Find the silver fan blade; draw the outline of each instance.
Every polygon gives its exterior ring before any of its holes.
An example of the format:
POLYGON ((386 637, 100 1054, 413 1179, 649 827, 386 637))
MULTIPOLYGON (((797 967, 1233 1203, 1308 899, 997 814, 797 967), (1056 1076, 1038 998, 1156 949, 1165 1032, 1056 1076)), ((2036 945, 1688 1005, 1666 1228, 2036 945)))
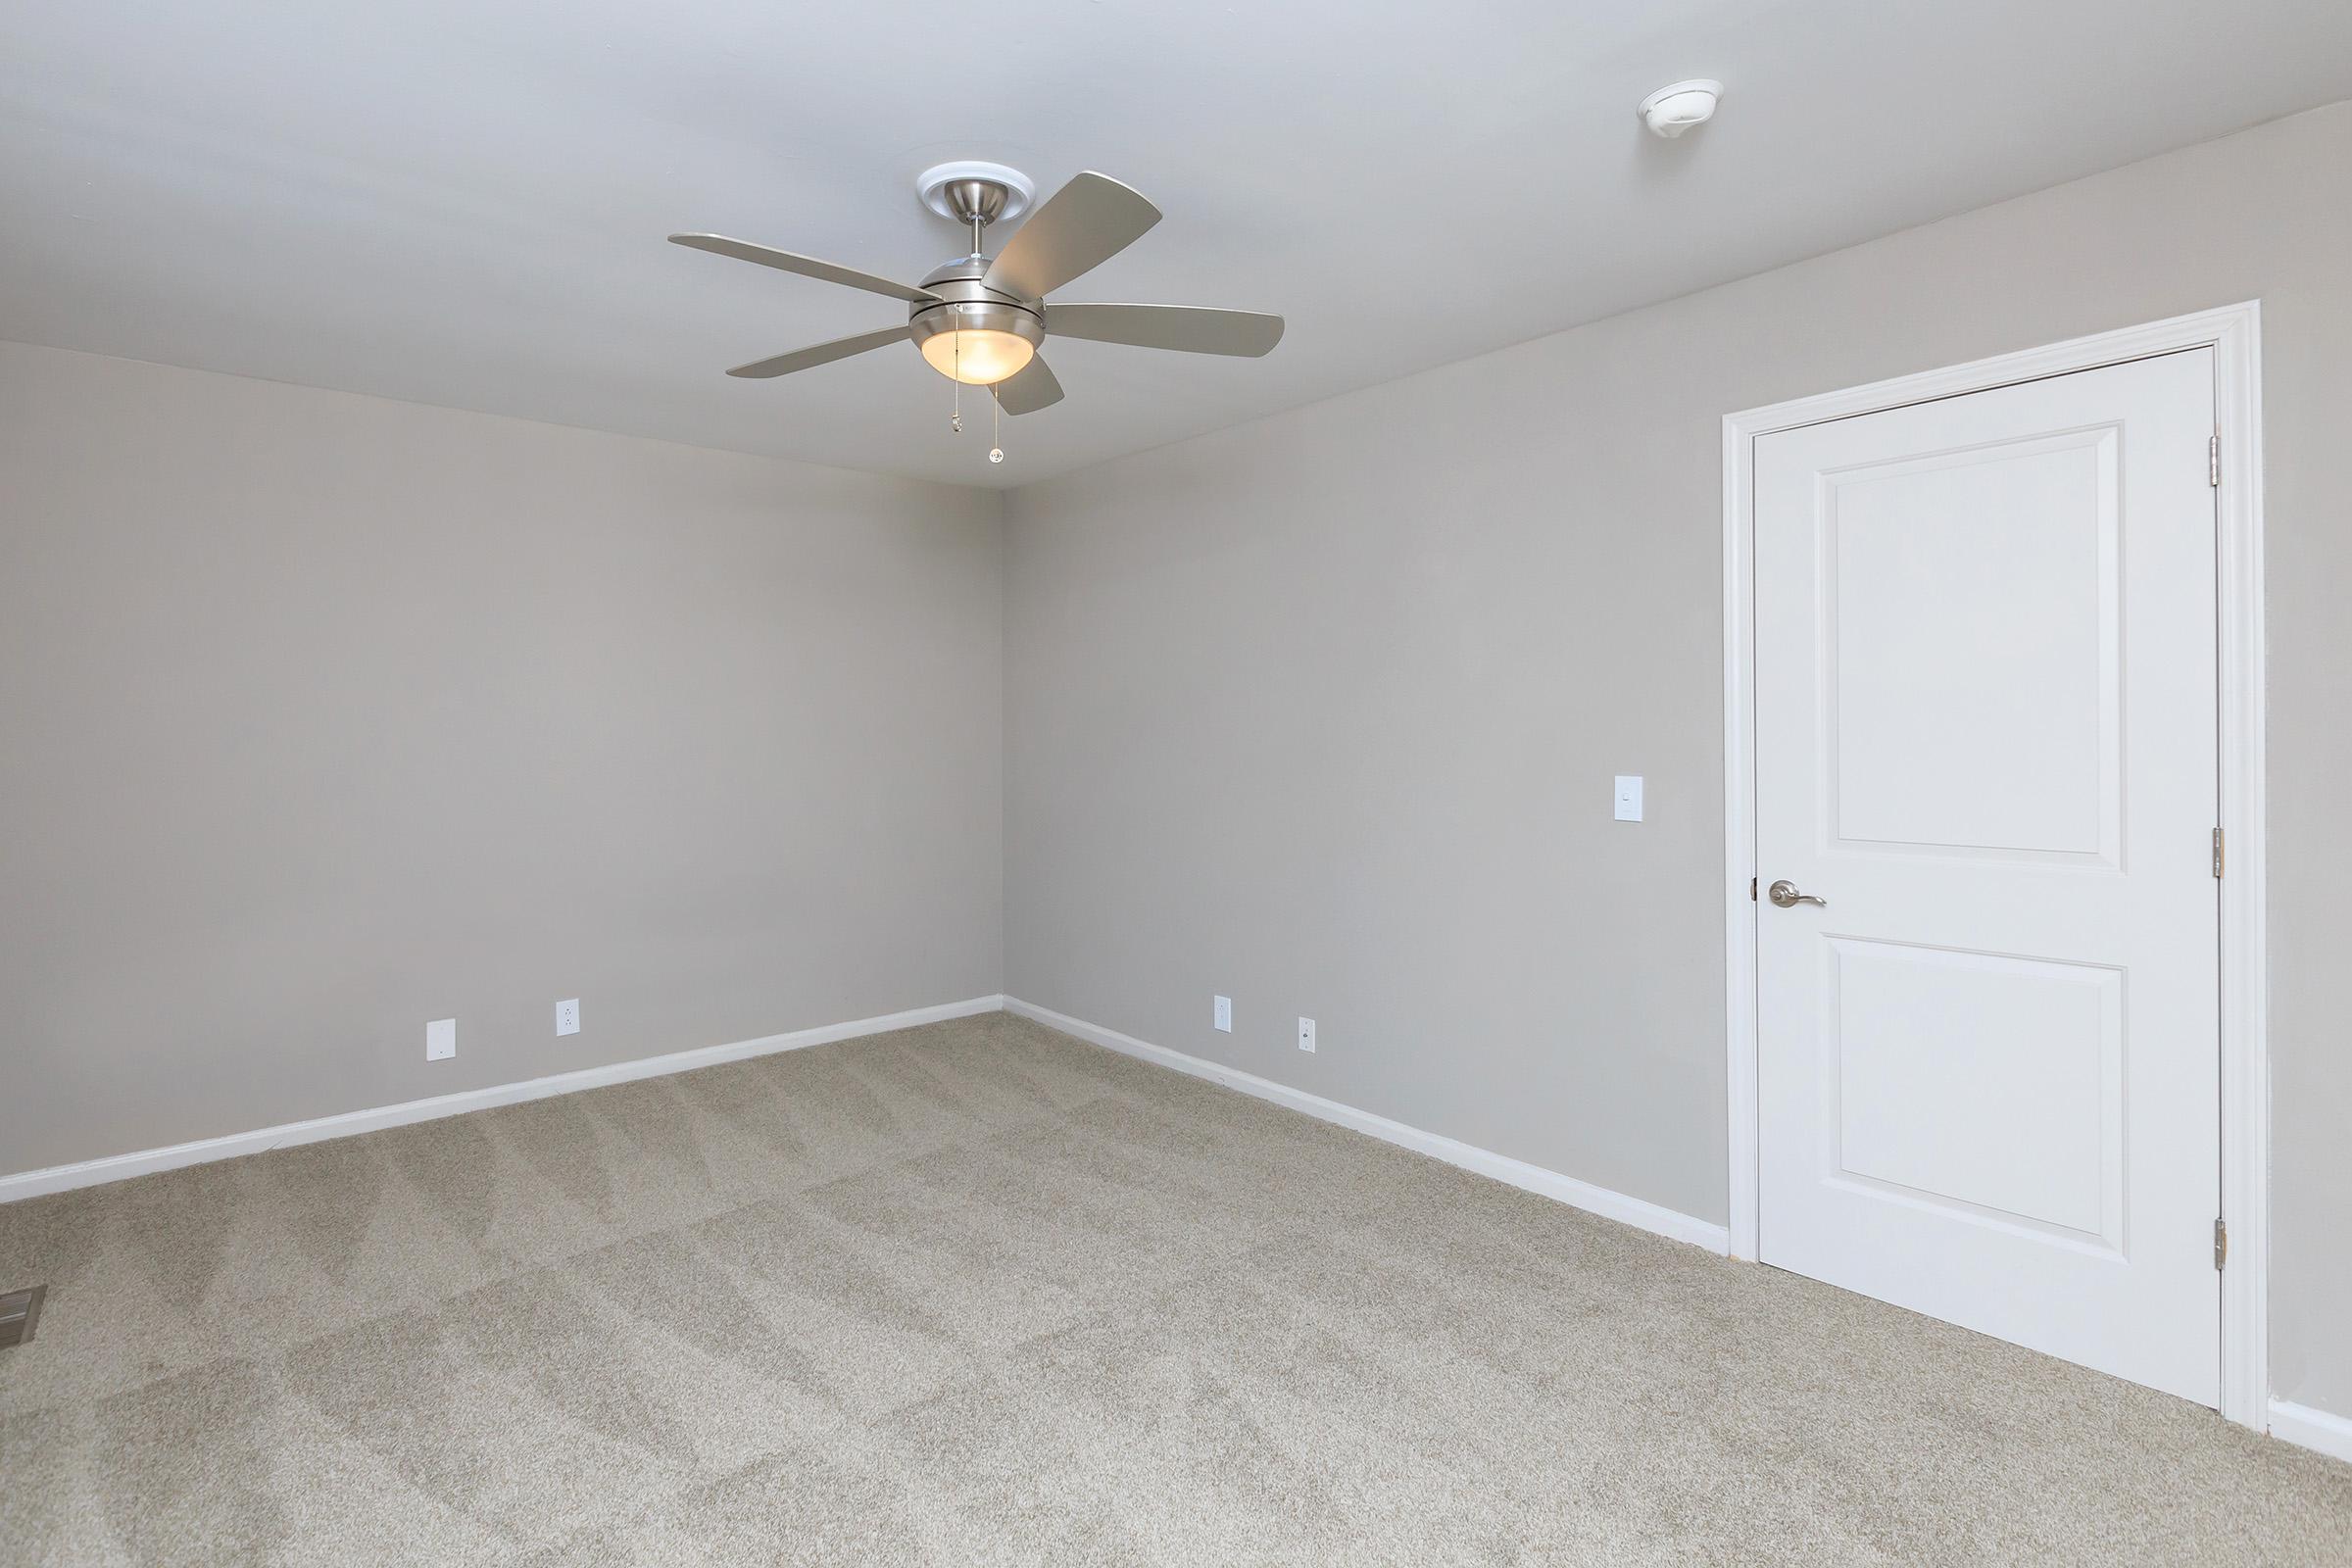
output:
POLYGON ((1046 316, 1048 334, 1165 350, 1248 357, 1263 356, 1279 343, 1286 327, 1282 317, 1265 314, 1185 306, 1139 304, 1048 304, 1046 316))
POLYGON ((830 341, 731 368, 727 373, 735 377, 763 378, 774 377, 840 360, 907 339, 910 335, 910 327, 900 326, 830 341))
POLYGON ((1042 357, 1034 356, 1022 370, 995 385, 994 390, 1004 411, 1010 415, 1022 415, 1045 408, 1061 400, 1064 395, 1063 390, 1042 357))
POLYGON ((1039 300, 1124 249, 1158 221, 1162 215, 1151 202, 1125 184, 1089 171, 1075 176, 1024 221, 990 267, 984 280, 987 287, 1039 300))
POLYGON ((937 303, 940 297, 931 292, 823 261, 722 236, 709 234, 689 233, 668 236, 672 243, 864 290, 915 304, 937 303))

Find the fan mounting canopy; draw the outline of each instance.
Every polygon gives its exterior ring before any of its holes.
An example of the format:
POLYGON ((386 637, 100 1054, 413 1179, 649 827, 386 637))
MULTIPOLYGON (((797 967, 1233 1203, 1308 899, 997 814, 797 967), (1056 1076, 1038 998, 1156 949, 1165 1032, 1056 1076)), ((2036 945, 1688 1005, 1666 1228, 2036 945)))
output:
POLYGON ((968 224, 977 205, 968 201, 967 192, 956 188, 973 183, 996 186, 1003 192, 1001 208, 985 215, 989 220, 1008 220, 1024 214, 1034 203, 1034 186, 1026 175, 1006 166, 983 161, 955 161, 934 166, 917 176, 916 184, 920 201, 935 215, 968 224))

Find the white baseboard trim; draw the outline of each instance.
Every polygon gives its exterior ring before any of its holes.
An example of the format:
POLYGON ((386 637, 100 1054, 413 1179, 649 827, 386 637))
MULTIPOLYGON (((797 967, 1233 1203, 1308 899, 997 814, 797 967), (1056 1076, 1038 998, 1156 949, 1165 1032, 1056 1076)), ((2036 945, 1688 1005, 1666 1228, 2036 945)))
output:
POLYGON ((1122 1034, 1008 996, 1004 1009, 1111 1051, 1213 1082, 1618 1222, 1728 1255, 1729 1229, 1695 1217, 1242 1071, 1122 1034))
POLYGON ((579 1070, 139 1152, 0 1176, 0 1203, 218 1160, 713 1065, 734 1060, 1001 1010, 1005 999, 993 995, 888 1014, 579 1070))
POLYGON ((2273 1436, 2340 1460, 2352 1462, 2352 1418, 2288 1401, 2274 1398, 2269 1403, 2269 1426, 2273 1436))

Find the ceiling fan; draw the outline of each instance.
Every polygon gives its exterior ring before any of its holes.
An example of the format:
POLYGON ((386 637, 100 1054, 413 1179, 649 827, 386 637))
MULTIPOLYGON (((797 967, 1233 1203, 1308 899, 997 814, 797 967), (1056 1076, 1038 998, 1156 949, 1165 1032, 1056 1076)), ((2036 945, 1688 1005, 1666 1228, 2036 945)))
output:
POLYGON ((950 260, 910 286, 850 268, 727 237, 702 233, 672 234, 674 243, 884 295, 910 306, 906 323, 827 342, 736 367, 726 373, 740 377, 775 377, 905 341, 913 341, 930 367, 959 383, 991 387, 1004 413, 1020 416, 1059 402, 1064 392, 1038 350, 1049 335, 1177 351, 1250 357, 1263 356, 1279 342, 1286 324, 1280 316, 1177 305, 1049 303, 1046 297, 1121 251, 1160 220, 1161 213, 1136 190, 1098 172, 1080 172, 1033 213, 993 259, 983 253, 983 232, 991 223, 1016 216, 1028 206, 1033 187, 1018 172, 989 163, 941 165, 923 174, 918 185, 927 207, 969 226, 971 254, 950 260))

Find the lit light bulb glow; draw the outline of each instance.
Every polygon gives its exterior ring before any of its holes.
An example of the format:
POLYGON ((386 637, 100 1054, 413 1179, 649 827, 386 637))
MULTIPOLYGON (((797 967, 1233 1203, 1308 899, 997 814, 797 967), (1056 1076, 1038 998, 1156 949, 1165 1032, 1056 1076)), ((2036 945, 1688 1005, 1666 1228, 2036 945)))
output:
POLYGON ((982 327, 938 332, 922 340, 919 349, 928 364, 942 374, 966 384, 989 385, 1004 381, 1026 368, 1035 354, 1034 346, 1026 339, 1012 332, 982 327))

